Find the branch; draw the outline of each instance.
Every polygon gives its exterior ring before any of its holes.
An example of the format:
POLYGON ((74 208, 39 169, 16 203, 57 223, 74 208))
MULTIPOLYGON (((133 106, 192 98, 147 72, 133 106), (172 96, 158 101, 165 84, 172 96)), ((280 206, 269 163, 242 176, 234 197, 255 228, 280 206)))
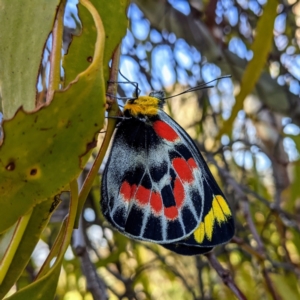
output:
POLYGON ((79 222, 79 228, 74 231, 73 240, 73 247, 76 254, 79 257, 83 274, 86 277, 87 289, 93 295, 93 299, 106 300, 108 299, 108 295, 106 290, 106 286, 103 280, 98 274, 96 269, 94 265, 91 261, 89 255, 87 251, 86 244, 83 234, 83 227, 82 216, 79 222))
POLYGON ((239 300, 247 300, 246 296, 242 293, 242 291, 238 288, 233 279, 231 275, 228 270, 224 269, 215 256, 212 252, 205 254, 210 264, 216 271, 222 280, 225 285, 232 291, 239 300))

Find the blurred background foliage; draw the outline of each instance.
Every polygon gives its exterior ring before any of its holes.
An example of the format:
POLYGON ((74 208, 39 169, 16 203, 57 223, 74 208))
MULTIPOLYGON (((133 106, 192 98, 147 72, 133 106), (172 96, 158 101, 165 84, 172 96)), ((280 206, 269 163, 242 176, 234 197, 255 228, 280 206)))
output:
MULTIPOLYGON (((187 130, 202 151, 225 194, 233 211, 236 222, 236 235, 229 244, 216 247, 213 255, 190 257, 179 256, 155 244, 136 242, 125 237, 114 231, 104 219, 99 208, 101 169, 99 178, 89 196, 85 206, 79 229, 74 232, 72 247, 67 250, 57 292, 58 299, 233 299, 235 295, 241 299, 300 299, 300 184, 300 162, 299 158, 300 142, 300 103, 299 99, 300 61, 300 5, 297 0, 291 0, 269 3, 276 14, 269 50, 264 38, 252 49, 256 37, 267 35, 266 26, 257 27, 267 4, 265 0, 169 0, 132 0, 128 10, 130 25, 122 44, 120 71, 131 81, 137 82, 142 94, 162 89, 171 95, 229 73, 232 77, 214 81, 214 87, 171 99, 167 102, 166 111, 187 130), (255 87, 244 97, 232 123, 228 123, 234 109, 237 95, 247 88, 247 84, 241 84, 247 65, 265 51, 267 55, 261 66, 253 67, 247 78, 258 78, 255 87)), ((55 213, 32 257, 32 261, 18 282, 19 287, 30 282, 49 251, 68 207, 67 198, 55 213)), ((80 24, 75 1, 68 1, 65 18, 65 48, 70 43, 70 35, 79 30, 80 24)), ((119 96, 131 96, 135 89, 129 84, 119 84, 119 96)), ((47 74, 47 48, 42 66, 47 74)))

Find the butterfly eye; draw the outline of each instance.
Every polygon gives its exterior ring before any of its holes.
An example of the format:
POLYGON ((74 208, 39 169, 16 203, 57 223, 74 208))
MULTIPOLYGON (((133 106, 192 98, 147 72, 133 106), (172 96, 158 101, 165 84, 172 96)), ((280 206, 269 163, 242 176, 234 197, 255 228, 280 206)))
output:
POLYGON ((128 98, 127 103, 132 104, 133 104, 136 99, 132 98, 134 99, 129 99, 128 98))

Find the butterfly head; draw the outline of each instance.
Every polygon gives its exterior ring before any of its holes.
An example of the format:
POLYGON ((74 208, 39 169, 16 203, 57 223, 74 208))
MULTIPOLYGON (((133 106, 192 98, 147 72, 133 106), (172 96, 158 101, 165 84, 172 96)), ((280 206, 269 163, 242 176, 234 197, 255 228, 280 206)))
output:
POLYGON ((130 116, 137 117, 142 115, 145 116, 149 116, 149 117, 157 115, 160 108, 161 109, 162 108, 165 102, 165 98, 164 100, 165 95, 163 91, 157 91, 149 93, 149 96, 141 96, 135 99, 129 99, 125 105, 124 108, 124 115, 128 115, 130 116))

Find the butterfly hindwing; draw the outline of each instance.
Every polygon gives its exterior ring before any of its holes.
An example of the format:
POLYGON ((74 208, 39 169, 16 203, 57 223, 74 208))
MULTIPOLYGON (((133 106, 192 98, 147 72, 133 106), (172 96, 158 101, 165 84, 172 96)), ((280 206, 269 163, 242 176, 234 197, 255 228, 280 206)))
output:
POLYGON ((234 221, 229 207, 225 197, 216 182, 201 154, 191 139, 183 129, 172 119, 167 114, 162 114, 162 120, 169 123, 170 126, 177 129, 181 137, 184 141, 184 145, 188 146, 197 164, 197 167, 201 169, 203 184, 202 186, 204 195, 202 220, 192 234, 178 242, 162 245, 166 248, 184 255, 189 255, 202 254, 211 251, 214 246, 228 242, 234 234, 234 221))
POLYGON ((232 237, 234 233, 234 224, 231 212, 225 199, 221 195, 213 196, 213 198, 210 207, 210 209, 208 204, 205 205, 205 209, 203 214, 203 218, 199 225, 196 229, 191 235, 186 238, 174 243, 166 244, 162 245, 162 246, 179 254, 186 255, 190 255, 201 254, 206 253, 212 250, 214 246, 228 242, 232 237))

